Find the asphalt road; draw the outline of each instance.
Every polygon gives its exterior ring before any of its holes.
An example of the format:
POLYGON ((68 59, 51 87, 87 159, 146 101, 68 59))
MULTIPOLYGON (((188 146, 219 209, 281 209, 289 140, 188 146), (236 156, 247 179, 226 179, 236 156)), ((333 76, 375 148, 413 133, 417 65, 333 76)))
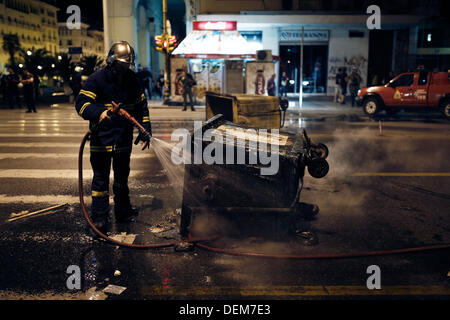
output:
MULTIPOLYGON (((41 108, 37 114, 25 114, 23 110, 1 110, 0 141, 0 299, 252 299, 359 299, 363 298, 380 299, 403 298, 448 299, 450 295, 450 263, 449 250, 442 250, 370 257, 307 260, 256 258, 218 254, 197 248, 190 252, 176 252, 171 248, 155 250, 136 250, 118 247, 90 237, 80 209, 77 187, 77 160, 79 144, 88 126, 71 107, 65 105, 55 108, 41 108), (81 290, 69 290, 66 285, 68 277, 67 268, 72 265, 79 266, 82 273, 81 290), (367 267, 377 265, 381 273, 381 290, 369 290, 366 285, 368 277, 367 267), (15 214, 39 210, 61 204, 67 205, 53 211, 9 221, 15 214), (121 294, 102 293, 107 285, 127 287, 121 294)), ((318 237, 318 244, 307 246, 299 236, 279 237, 254 236, 241 239, 221 239, 209 243, 214 246, 241 251, 275 254, 327 254, 387 250, 450 243, 450 168, 448 162, 450 151, 450 123, 438 117, 407 116, 378 122, 364 117, 359 109, 348 108, 343 112, 304 110, 301 117, 295 112, 289 114, 285 130, 298 133, 305 127, 314 141, 328 144, 330 171, 325 179, 315 179, 306 174, 301 198, 303 202, 319 205, 320 213, 315 219, 302 221, 299 229, 313 232, 318 237)), ((134 242, 143 244, 179 240, 176 208, 180 208, 180 200, 153 150, 143 152, 136 147, 133 153, 130 186, 133 201, 142 211, 136 222, 129 225, 113 225, 112 234, 136 235, 134 242), (156 234, 155 226, 168 229, 156 234)), ((155 137, 168 140, 173 129, 182 127, 191 128, 194 120, 203 120, 204 108, 193 112, 159 108, 150 110, 155 137)), ((90 193, 88 147, 85 152, 85 196, 90 193)), ((235 192, 252 186, 236 186, 235 192)))

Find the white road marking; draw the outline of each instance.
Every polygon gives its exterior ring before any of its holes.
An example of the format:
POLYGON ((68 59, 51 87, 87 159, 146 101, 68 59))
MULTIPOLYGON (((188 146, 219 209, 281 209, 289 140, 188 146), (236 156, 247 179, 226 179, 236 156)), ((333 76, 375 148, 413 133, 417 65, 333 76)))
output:
MULTIPOLYGON (((63 203, 68 203, 70 204, 79 203, 79 196, 61 195, 18 195, 12 196, 5 194, 0 194, 0 204, 23 203, 56 203, 54 204, 63 203)), ((88 198, 90 197, 85 197, 88 198)))
MULTIPOLYGON (((73 169, 65 170, 58 170, 36 169, 4 169, 0 171, 0 178, 28 179, 30 178, 35 179, 78 179, 78 170, 73 169)), ((144 175, 146 171, 144 170, 131 170, 130 177, 138 177, 144 175)), ((83 170, 83 179, 92 179, 93 174, 91 169, 83 170)), ((111 170, 111 177, 113 177, 113 170, 111 170)))
MULTIPOLYGON (((78 153, 21 153, 0 153, 0 160, 11 159, 52 159, 63 158, 78 159, 78 153)), ((131 159, 141 159, 150 158, 154 157, 154 154, 148 152, 142 153, 131 153, 131 159)), ((90 158, 90 153, 85 151, 84 158, 90 158)))
MULTIPOLYGON (((81 134, 74 134, 54 133, 50 134, 46 133, 13 133, 3 134, 4 133, 0 134, 0 138, 12 138, 16 137, 31 138, 45 138, 58 137, 71 138, 80 139, 81 141, 83 135, 81 134)), ((171 135, 170 131, 166 134, 161 134, 157 133, 152 135, 154 137, 164 137, 171 136, 171 135)))

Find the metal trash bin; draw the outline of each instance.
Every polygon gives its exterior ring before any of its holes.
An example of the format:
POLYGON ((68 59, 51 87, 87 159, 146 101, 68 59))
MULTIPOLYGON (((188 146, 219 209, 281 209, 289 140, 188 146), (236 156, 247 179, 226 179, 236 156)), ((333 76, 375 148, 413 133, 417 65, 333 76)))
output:
POLYGON ((226 120, 245 126, 258 128, 271 129, 280 129, 281 125, 281 114, 282 110, 280 108, 281 101, 279 97, 258 95, 254 94, 219 94, 212 92, 206 92, 206 120, 211 118, 216 115, 222 114, 226 120))
MULTIPOLYGON (((233 149, 233 163, 214 164, 194 163, 194 154, 191 158, 191 164, 185 164, 185 169, 180 234, 185 238, 191 232, 196 220, 199 215, 220 216, 236 222, 245 229, 254 229, 253 231, 236 228, 234 236, 266 233, 263 227, 285 226, 291 224, 291 220, 298 212, 305 168, 316 178, 324 177, 328 172, 329 167, 325 159, 329 153, 324 144, 312 144, 305 132, 301 135, 289 133, 273 133, 267 145, 268 155, 273 159, 278 159, 278 169, 274 175, 263 174, 263 168, 268 168, 269 164, 263 164, 259 156, 257 163, 251 163, 250 158, 256 154, 260 155, 262 144, 254 142, 264 140, 261 136, 264 132, 259 129, 255 129, 228 121, 223 115, 216 115, 204 124, 197 132, 191 130, 191 151, 197 148, 203 152, 212 142, 202 138, 196 140, 195 136, 203 136, 207 130, 212 129, 215 135, 222 136, 224 154, 233 149), (245 163, 238 162, 238 154, 245 154, 245 163), (238 140, 240 134, 244 134, 245 139, 238 140)), ((280 234, 280 230, 271 230, 275 233, 280 234)))

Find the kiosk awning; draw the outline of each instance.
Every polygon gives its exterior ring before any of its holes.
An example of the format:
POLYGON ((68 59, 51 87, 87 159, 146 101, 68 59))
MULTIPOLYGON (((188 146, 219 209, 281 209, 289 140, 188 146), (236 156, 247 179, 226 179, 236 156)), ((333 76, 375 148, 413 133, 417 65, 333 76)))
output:
POLYGON ((245 59, 255 59, 255 52, 242 35, 236 30, 231 31, 225 30, 194 30, 184 39, 172 53, 172 56, 189 58, 212 59, 224 59, 228 58, 245 59))

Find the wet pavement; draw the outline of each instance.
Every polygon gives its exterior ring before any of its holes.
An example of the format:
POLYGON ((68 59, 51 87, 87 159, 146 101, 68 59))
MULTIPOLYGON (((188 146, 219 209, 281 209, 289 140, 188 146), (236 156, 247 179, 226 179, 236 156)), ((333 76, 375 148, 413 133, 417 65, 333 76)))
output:
MULTIPOLYGON (((36 114, 25 114, 23 110, 1 110, 0 141, 0 299, 212 299, 231 298, 282 299, 377 298, 450 298, 450 259, 447 250, 441 250, 382 256, 310 260, 261 258, 225 255, 196 248, 188 252, 175 252, 172 247, 154 250, 138 250, 119 247, 91 237, 81 213, 78 197, 77 162, 79 144, 88 126, 68 104, 52 108, 44 107, 36 114), (380 266, 382 290, 368 290, 366 284, 370 264, 380 266), (72 265, 80 267, 82 278, 80 290, 69 290, 66 285, 68 277, 67 268, 72 265), (65 203, 63 208, 8 222, 13 213, 32 212, 65 203), (121 294, 102 293, 108 285, 127 287, 121 294)), ((394 118, 369 119, 357 108, 335 106, 323 107, 311 105, 301 110, 294 109, 289 112, 285 130, 298 133, 305 127, 313 140, 327 144, 330 150, 330 172, 326 178, 318 180, 306 174, 300 200, 320 206, 320 213, 315 219, 302 221, 300 229, 314 232, 319 244, 308 246, 295 234, 286 238, 268 237, 264 235, 231 239, 224 236, 207 244, 236 251, 272 254, 332 254, 396 249, 450 243, 450 168, 448 164, 450 149, 450 123, 437 115, 401 114, 394 118)), ((141 211, 137 221, 129 225, 113 224, 112 235, 135 235, 134 243, 145 244, 180 240, 178 232, 180 200, 153 150, 143 152, 137 147, 133 151, 130 185, 133 202, 141 211)), ((155 106, 150 111, 155 137, 168 141, 174 128, 192 128, 194 120, 204 120, 204 108, 193 112, 155 106)), ((83 166, 85 170, 84 193, 89 208, 90 168, 87 147, 83 166)), ((250 186, 237 186, 235 191, 250 186)))

